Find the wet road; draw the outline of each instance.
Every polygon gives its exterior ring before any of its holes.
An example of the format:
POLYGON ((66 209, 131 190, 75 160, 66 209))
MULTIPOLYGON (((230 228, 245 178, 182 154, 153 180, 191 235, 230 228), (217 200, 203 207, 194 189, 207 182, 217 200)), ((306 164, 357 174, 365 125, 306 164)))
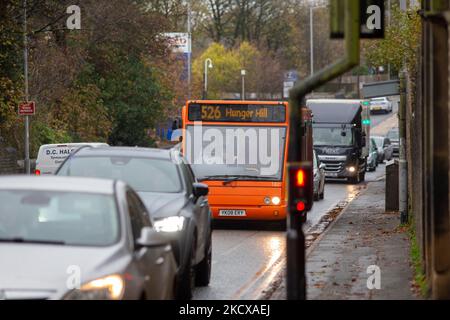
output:
MULTIPOLYGON (((213 266, 211 284, 206 288, 197 288, 194 293, 194 300, 218 300, 222 299, 231 300, 256 300, 285 264, 285 232, 277 231, 275 227, 262 224, 232 224, 221 226, 213 231, 213 266)), ((313 209, 308 216, 308 220, 305 226, 305 233, 308 234, 308 230, 320 221, 321 217, 340 203, 344 201, 351 201, 364 185, 354 185, 338 182, 326 183, 325 199, 315 203, 313 209)), ((385 174, 385 164, 378 166, 377 171, 366 175, 366 183, 377 180, 385 174)), ((372 116, 372 126, 376 127, 394 116, 397 108, 395 103, 394 114, 372 116)))

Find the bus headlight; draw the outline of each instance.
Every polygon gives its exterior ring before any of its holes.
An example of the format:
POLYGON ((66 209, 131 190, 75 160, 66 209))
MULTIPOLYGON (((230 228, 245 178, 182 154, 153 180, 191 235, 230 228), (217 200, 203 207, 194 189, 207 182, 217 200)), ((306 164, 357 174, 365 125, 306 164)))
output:
POLYGON ((273 205, 279 205, 281 203, 281 199, 278 197, 272 197, 272 198, 271 200, 273 205))

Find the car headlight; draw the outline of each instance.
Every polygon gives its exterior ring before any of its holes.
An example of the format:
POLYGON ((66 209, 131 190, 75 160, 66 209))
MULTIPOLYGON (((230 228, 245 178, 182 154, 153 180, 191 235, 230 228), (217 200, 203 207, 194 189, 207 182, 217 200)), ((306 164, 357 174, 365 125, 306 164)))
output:
POLYGON ((68 294, 68 296, 64 299, 69 300, 118 300, 122 299, 124 292, 125 284, 123 278, 119 275, 113 275, 94 280, 88 283, 83 285, 80 289, 77 289, 68 294))
POLYGON ((184 227, 185 218, 183 217, 175 216, 177 217, 170 217, 159 220, 157 220, 154 224, 155 229, 159 232, 165 232, 170 233, 182 231, 184 227))

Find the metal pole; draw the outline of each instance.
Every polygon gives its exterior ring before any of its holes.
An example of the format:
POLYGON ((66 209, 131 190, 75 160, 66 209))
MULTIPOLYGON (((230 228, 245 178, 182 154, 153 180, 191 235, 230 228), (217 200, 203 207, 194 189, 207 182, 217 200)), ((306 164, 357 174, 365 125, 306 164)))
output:
POLYGON ((401 223, 404 224, 408 223, 407 196, 407 169, 406 146, 406 104, 407 106, 406 97, 406 72, 402 71, 400 74, 400 100, 398 118, 399 116, 399 209, 400 213, 401 223))
POLYGON ((190 0, 187 0, 187 28, 189 45, 188 54, 188 100, 192 99, 191 98, 191 82, 192 76, 191 72, 192 68, 192 46, 191 25, 191 5, 190 0))
MULTIPOLYGON (((391 0, 388 0, 388 25, 390 28, 391 24, 391 0)), ((388 63, 388 79, 391 80, 391 65, 392 64, 388 63)))
MULTIPOLYGON (((28 72, 28 51, 27 18, 27 0, 23 0, 24 17, 23 22, 23 33, 24 53, 23 51, 24 57, 24 77, 25 85, 24 83, 25 89, 25 101, 28 102, 29 100, 29 95, 28 72)), ((29 148, 30 150, 29 141, 29 116, 25 116, 25 160, 24 158, 25 171, 28 176, 31 172, 30 163, 30 155, 29 148)))
POLYGON ((204 65, 204 85, 203 96, 203 100, 206 100, 207 96, 208 77, 208 63, 207 65, 208 60, 206 58, 204 65))
POLYGON ((314 42, 313 35, 314 37, 313 14, 313 7, 310 7, 310 75, 312 76, 314 73, 314 42))
POLYGON ((246 70, 241 70, 242 82, 242 92, 241 96, 242 100, 243 100, 247 99, 245 97, 245 82, 246 70))

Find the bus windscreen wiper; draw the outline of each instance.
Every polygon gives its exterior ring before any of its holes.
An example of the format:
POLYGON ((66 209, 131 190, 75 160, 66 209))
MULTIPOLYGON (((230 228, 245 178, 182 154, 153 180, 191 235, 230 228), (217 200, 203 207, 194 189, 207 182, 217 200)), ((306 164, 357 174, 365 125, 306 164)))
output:
POLYGON ((15 243, 34 244, 40 244, 59 245, 65 245, 65 242, 63 241, 40 240, 25 239, 23 238, 18 237, 14 238, 0 238, 0 242, 7 243, 15 243))

